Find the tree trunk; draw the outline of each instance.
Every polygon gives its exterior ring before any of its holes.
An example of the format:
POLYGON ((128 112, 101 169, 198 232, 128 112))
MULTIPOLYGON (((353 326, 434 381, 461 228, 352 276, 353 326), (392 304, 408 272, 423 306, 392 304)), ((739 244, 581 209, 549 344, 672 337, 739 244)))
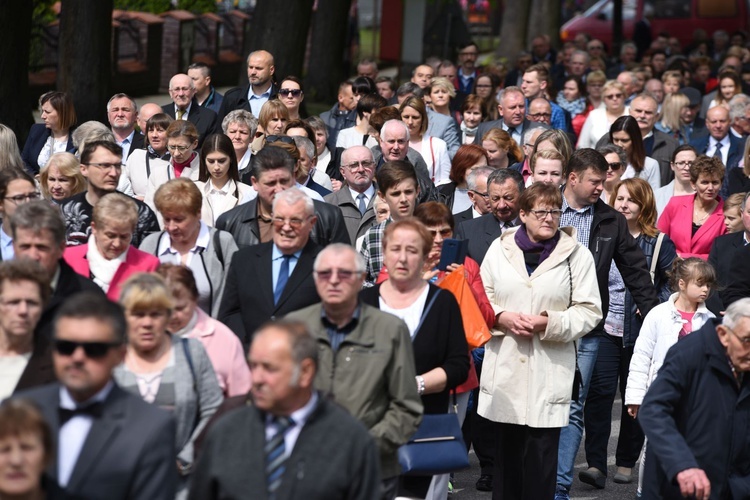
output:
MULTIPOLYGON (((274 56, 276 81, 280 81, 283 77, 290 75, 301 77, 313 4, 314 0, 258 0, 251 23, 250 32, 245 48, 245 55, 256 50, 266 50, 274 56)), ((240 79, 241 86, 247 84, 247 72, 243 64, 240 79)))
POLYGON ((351 0, 324 0, 318 2, 318 6, 314 16, 311 40, 311 47, 306 84, 306 94, 310 96, 310 100, 327 103, 336 103, 339 84, 347 78, 344 65, 347 33, 349 24, 349 13, 351 5, 351 0))
POLYGON ((105 104, 112 95, 111 87, 113 70, 112 55, 112 22, 113 0, 62 0, 60 16, 59 55, 57 86, 59 90, 69 93, 73 99, 79 124, 91 120, 98 120, 107 123, 105 104))
POLYGON ((28 78, 30 47, 30 36, 32 23, 33 3, 29 0, 22 1, 6 1, 0 2, 0 76, 0 122, 12 129, 16 134, 20 147, 22 147, 33 121, 33 117, 30 108, 30 94, 28 78))
POLYGON ((497 51, 497 55, 505 58, 512 63, 515 59, 519 52, 526 49, 525 45, 529 15, 529 11, 531 2, 526 0, 506 0, 502 17, 502 21, 500 35, 500 42, 497 51))
POLYGON ((560 8, 560 2, 557 0, 531 0, 531 9, 528 23, 527 40, 527 46, 531 46, 531 42, 534 37, 541 35, 549 35, 553 47, 559 46, 560 8))

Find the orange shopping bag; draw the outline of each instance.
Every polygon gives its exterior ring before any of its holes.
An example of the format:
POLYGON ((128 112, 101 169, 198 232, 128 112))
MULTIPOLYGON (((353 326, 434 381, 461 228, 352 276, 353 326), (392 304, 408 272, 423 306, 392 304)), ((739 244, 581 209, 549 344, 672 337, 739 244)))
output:
POLYGON ((469 286, 466 278, 464 265, 461 265, 454 271, 446 275, 436 283, 436 285, 453 293, 460 307, 466 339, 470 349, 481 347, 491 338, 491 334, 469 286))

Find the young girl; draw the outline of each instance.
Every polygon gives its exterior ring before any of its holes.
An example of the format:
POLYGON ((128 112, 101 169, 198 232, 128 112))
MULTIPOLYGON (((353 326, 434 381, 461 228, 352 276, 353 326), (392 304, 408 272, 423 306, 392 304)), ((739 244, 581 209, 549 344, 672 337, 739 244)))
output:
MULTIPOLYGON (((648 388, 656 377, 670 347, 686 336, 702 327, 713 315, 704 305, 709 293, 716 283, 716 274, 712 266, 702 259, 695 257, 685 259, 675 259, 670 277, 672 289, 678 291, 670 296, 669 300, 653 308, 645 318, 639 336, 636 341, 626 386, 625 401, 630 416, 635 418, 648 388)), ((644 445, 640 467, 638 491, 640 494, 644 469, 646 443, 644 445)))

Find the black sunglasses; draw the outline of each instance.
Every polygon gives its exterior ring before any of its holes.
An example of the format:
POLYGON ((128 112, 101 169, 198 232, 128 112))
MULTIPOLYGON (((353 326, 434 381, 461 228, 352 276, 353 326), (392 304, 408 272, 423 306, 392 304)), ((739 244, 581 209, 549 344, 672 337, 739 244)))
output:
POLYGON ((289 136, 274 135, 270 135, 266 137, 266 142, 269 143, 280 142, 292 145, 296 144, 295 143, 293 138, 289 136))
POLYGON ((291 94, 294 98, 295 98, 299 97, 302 93, 302 89, 285 89, 283 88, 279 90, 278 94, 283 96, 287 96, 291 94))
POLYGON ((79 347, 83 348, 86 357, 93 359, 103 358, 109 351, 112 348, 120 346, 120 343, 112 342, 80 342, 56 339, 54 344, 56 352, 61 355, 68 356, 72 355, 79 347))

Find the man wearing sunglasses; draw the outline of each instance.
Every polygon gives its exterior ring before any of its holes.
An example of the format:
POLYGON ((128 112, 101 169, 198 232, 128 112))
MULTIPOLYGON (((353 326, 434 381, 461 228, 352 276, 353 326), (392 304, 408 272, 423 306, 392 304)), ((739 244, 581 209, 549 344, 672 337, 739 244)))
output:
POLYGON ((365 259, 348 244, 332 244, 321 251, 315 260, 314 271, 315 286, 321 299, 320 303, 290 314, 287 319, 300 321, 307 325, 318 344, 318 368, 315 378, 315 388, 330 396, 369 429, 379 448, 381 477, 383 482, 384 498, 394 498, 400 470, 397 454, 398 447, 406 442, 417 429, 423 410, 415 382, 416 372, 410 336, 405 324, 394 316, 360 302, 359 293, 364 282, 365 259))
POLYGON ((47 472, 71 498, 144 499, 174 499, 177 478, 177 468, 174 460, 175 438, 175 422, 170 414, 119 388, 112 379, 112 370, 124 360, 127 324, 122 309, 102 295, 85 293, 72 297, 63 304, 55 321, 53 363, 59 382, 22 392, 17 396, 29 399, 37 404, 51 429, 56 456, 47 472))

